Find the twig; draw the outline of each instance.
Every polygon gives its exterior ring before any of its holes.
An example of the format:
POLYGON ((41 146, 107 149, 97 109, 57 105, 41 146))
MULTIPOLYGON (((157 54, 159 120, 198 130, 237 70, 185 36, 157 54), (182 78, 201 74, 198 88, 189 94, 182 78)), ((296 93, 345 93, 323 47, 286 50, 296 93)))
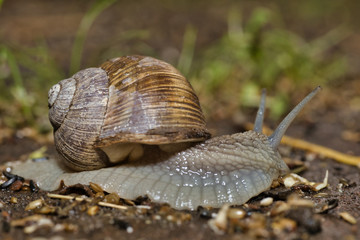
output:
MULTIPOLYGON (((327 157, 339 162, 342 163, 355 166, 359 168, 360 168, 360 157, 346 154, 337 151, 323 146, 312 143, 302 140, 294 138, 288 136, 284 136, 281 141, 282 144, 288 145, 295 148, 301 149, 312 152, 317 153, 325 157, 327 157)), ((273 131, 271 129, 264 126, 263 131, 266 135, 270 135, 273 131)), ((248 123, 244 125, 246 129, 250 129, 254 128, 252 123, 248 123)))
POLYGON ((128 207, 115 204, 103 202, 101 201, 102 202, 98 202, 98 205, 102 206, 115 208, 119 209, 124 210, 128 209, 128 207))
MULTIPOLYGON (((51 198, 64 199, 69 200, 84 201, 91 202, 91 199, 87 198, 80 197, 76 197, 65 195, 56 194, 48 193, 47 196, 51 198)), ((105 202, 100 201, 100 202, 96 203, 100 206, 110 207, 119 209, 124 210, 128 209, 128 207, 115 204, 105 202)))

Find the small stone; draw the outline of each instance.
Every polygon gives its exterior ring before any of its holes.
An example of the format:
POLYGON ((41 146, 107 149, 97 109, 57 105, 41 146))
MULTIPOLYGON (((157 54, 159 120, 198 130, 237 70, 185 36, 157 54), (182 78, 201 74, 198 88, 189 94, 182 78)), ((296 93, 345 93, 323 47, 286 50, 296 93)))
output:
POLYGON ((128 234, 129 233, 133 233, 134 230, 133 227, 130 225, 131 224, 123 220, 119 219, 114 219, 114 225, 118 227, 120 229, 126 230, 128 234))
POLYGON ((272 223, 271 225, 274 231, 279 233, 284 231, 289 232, 296 230, 297 224, 294 220, 287 218, 280 218, 272 223))
POLYGON ((289 210, 285 215, 285 217, 289 218, 295 221, 299 226, 303 226, 310 234, 314 234, 319 233, 321 230, 322 232, 320 217, 315 214, 314 213, 313 208, 305 207, 297 207, 289 210))
POLYGON ((88 208, 87 213, 89 216, 93 216, 97 214, 99 210, 99 207, 97 205, 93 205, 95 206, 90 206, 92 207, 88 208))
POLYGON ((350 213, 346 212, 340 212, 339 214, 342 219, 343 217, 343 219, 351 224, 356 224, 357 222, 357 221, 350 213))
POLYGON ((180 217, 180 219, 182 222, 186 221, 190 221, 192 218, 191 214, 187 213, 182 213, 180 217))
POLYGON ((114 193, 109 193, 111 194, 106 195, 104 199, 105 202, 115 204, 119 204, 120 202, 120 196, 119 198, 118 194, 114 193))
POLYGON ((18 191, 22 188, 23 184, 23 182, 19 180, 17 180, 11 184, 9 188, 11 191, 18 191))
POLYGON ((38 199, 36 200, 35 200, 31 202, 26 206, 25 211, 32 210, 34 210, 36 208, 40 208, 43 204, 43 199, 38 199))
POLYGON ((169 215, 165 218, 170 222, 174 221, 174 216, 173 215, 169 215))
POLYGON ((242 209, 236 208, 231 208, 230 210, 229 208, 228 217, 231 219, 243 219, 246 215, 246 211, 242 209))
POLYGON ((46 205, 40 208, 41 209, 36 210, 36 213, 43 214, 49 214, 54 213, 56 212, 56 208, 52 206, 48 206, 46 205))
POLYGON ((199 206, 197 210, 201 218, 205 218, 208 219, 212 218, 212 213, 209 208, 204 207, 200 206, 199 206))
POLYGON ((260 201, 260 205, 263 206, 270 206, 273 202, 273 198, 271 197, 267 197, 265 198, 260 201))
POLYGON ((18 202, 18 199, 15 197, 11 197, 10 202, 10 203, 14 203, 14 204, 18 202))

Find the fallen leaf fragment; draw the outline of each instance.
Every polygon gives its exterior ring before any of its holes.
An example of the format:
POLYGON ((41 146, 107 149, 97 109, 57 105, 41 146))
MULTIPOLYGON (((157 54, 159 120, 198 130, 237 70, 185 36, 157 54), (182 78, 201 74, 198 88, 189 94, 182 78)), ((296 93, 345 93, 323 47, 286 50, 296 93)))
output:
POLYGON ((314 207, 314 203, 313 201, 301 198, 298 197, 297 194, 293 194, 288 197, 287 203, 292 207, 305 207, 312 208, 314 207))
POLYGON ((302 177, 294 173, 287 174, 287 175, 282 178, 284 186, 288 188, 290 188, 299 184, 303 184, 309 186, 310 186, 313 191, 319 191, 322 189, 327 187, 328 185, 328 169, 325 174, 324 180, 321 183, 311 182, 305 178, 302 177))

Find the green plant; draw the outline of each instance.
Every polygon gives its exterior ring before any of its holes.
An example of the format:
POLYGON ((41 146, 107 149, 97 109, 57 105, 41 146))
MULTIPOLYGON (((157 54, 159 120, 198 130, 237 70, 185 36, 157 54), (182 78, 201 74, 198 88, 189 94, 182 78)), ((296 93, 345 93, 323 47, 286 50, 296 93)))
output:
POLYGON ((37 126, 42 128, 40 122, 44 122, 43 118, 47 116, 43 114, 46 105, 46 94, 43 90, 49 88, 55 79, 61 79, 64 75, 52 59, 45 44, 40 42, 39 45, 33 48, 20 48, 22 47, 12 48, 4 45, 0 47, 0 67, 4 69, 3 73, 0 77, 0 85, 1 101, 0 108, 6 113, 2 120, 8 126, 15 128, 27 126, 37 126))
MULTIPOLYGON (((2 116, 0 123, 13 128, 20 128, 26 126, 32 126, 38 128, 39 131, 49 131, 50 127, 48 122, 46 113, 47 91, 52 85, 60 79, 65 78, 65 74, 54 60, 48 49, 46 42, 43 41, 38 43, 35 47, 28 47, 5 45, 0 45, 0 69, 2 70, 0 74, 0 112, 2 116)), ((69 67, 71 72, 77 71, 80 65, 84 42, 91 25, 96 18, 102 11, 116 1, 114 0, 97 0, 88 11, 83 18, 79 27, 73 46, 71 54, 71 62, 69 67)))
MULTIPOLYGON (((212 45, 202 49, 196 54, 197 31, 192 25, 187 26, 183 38, 183 46, 178 60, 177 67, 192 83, 206 111, 214 113, 219 110, 231 112, 242 107, 257 107, 261 88, 267 88, 269 93, 276 97, 269 97, 271 117, 277 118, 286 111, 291 99, 291 93, 300 88, 306 91, 315 85, 327 83, 344 75, 346 68, 346 58, 332 53, 328 55, 329 50, 349 34, 342 28, 336 28, 314 40, 308 41, 293 32, 286 30, 283 25, 280 14, 271 10, 262 8, 255 9, 247 21, 243 22, 239 9, 233 8, 228 15, 228 31, 212 45)), ((45 131, 49 131, 50 127, 48 122, 46 105, 47 91, 55 82, 68 76, 54 60, 45 41, 40 41, 33 47, 25 47, 1 44, 0 49, 0 111, 1 116, 0 123, 16 128, 27 126, 34 126, 45 131)), ((136 52, 149 55, 156 56, 154 49, 145 42, 152 34, 146 29, 132 29, 116 34, 99 50, 93 54, 97 62, 119 55, 132 54, 136 52), (133 47, 124 49, 124 45, 133 47)), ((79 70, 81 63, 84 44, 91 26, 100 13, 116 1, 113 0, 96 0, 81 21, 72 48, 69 68, 70 74, 79 70)))
POLYGON ((195 44, 197 35, 197 33, 196 29, 192 26, 188 25, 185 30, 183 41, 183 44, 181 54, 180 54, 177 67, 182 74, 187 75, 189 74, 192 63, 195 48, 195 44))
POLYGON ((330 58, 326 55, 327 51, 348 35, 342 28, 335 29, 315 40, 307 41, 298 35, 285 29, 277 14, 267 9, 257 8, 252 14, 246 23, 242 23, 239 11, 234 10, 229 13, 228 20, 228 32, 217 42, 202 54, 201 59, 196 61, 199 64, 194 67, 191 76, 196 79, 195 86, 203 95, 216 96, 212 98, 234 108, 242 106, 247 107, 257 105, 260 89, 265 87, 271 92, 276 92, 277 98, 270 98, 271 114, 276 119, 287 110, 285 106, 290 106, 287 103, 289 99, 288 95, 300 86, 305 90, 340 77, 345 73, 346 61, 344 57, 335 56, 330 58))
POLYGON ((81 62, 84 43, 88 32, 93 23, 100 13, 102 13, 106 8, 110 6, 117 1, 115 0, 97 0, 90 8, 83 17, 76 34, 72 49, 71 55, 70 66, 70 73, 73 74, 79 70, 81 62))

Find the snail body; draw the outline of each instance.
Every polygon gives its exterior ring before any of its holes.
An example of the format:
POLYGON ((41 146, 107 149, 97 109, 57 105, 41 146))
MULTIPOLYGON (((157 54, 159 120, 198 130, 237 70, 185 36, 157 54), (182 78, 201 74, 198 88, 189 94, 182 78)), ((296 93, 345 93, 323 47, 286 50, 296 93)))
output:
MULTIPOLYGON (((87 171, 77 172, 69 169, 73 164, 62 162, 53 158, 39 162, 26 162, 14 167, 13 172, 24 177, 33 179, 38 183, 39 187, 45 190, 54 190, 58 187, 60 180, 64 180, 65 184, 69 185, 78 183, 87 184, 91 182, 98 183, 106 192, 117 192, 121 197, 132 199, 147 194, 153 201, 166 202, 177 209, 195 209, 198 205, 206 206, 219 207, 226 203, 233 204, 242 204, 270 187, 272 181, 287 172, 288 168, 277 150, 278 145, 287 128, 295 117, 308 101, 320 90, 319 86, 306 97, 289 113, 270 137, 262 133, 262 125, 265 106, 265 92, 263 92, 261 102, 255 122, 254 131, 250 131, 215 137, 195 143, 194 145, 182 150, 168 151, 159 150, 159 140, 164 136, 157 136, 157 141, 147 142, 142 139, 154 136, 145 132, 140 133, 139 141, 132 141, 136 144, 142 144, 141 154, 133 161, 126 161, 117 165, 93 170, 92 166, 87 171)), ((185 134, 180 130, 180 134, 175 131, 168 131, 175 143, 205 139, 209 136, 201 121, 192 128, 185 134)), ((128 144, 124 141, 118 141, 119 137, 113 136, 109 138, 104 138, 106 143, 116 139, 112 152, 119 145, 128 144)), ((59 99, 57 87, 53 87, 49 94, 49 106, 54 98, 59 99)), ((107 155, 109 151, 97 144, 91 151, 107 155)), ((203 119, 201 114, 192 114, 191 118, 203 119)), ((126 153, 125 159, 131 158, 132 150, 126 153)), ((171 141, 165 140, 165 146, 172 145, 171 141)), ((59 126, 54 123, 55 135, 59 126)), ((186 102, 185 106, 193 106, 195 104, 186 102)), ((99 141, 98 135, 95 139, 95 144, 99 141)), ((70 116, 60 111, 60 115, 70 116)), ((74 170, 82 170, 76 166, 74 170)), ((63 148, 57 146, 58 151, 63 148)), ((175 119, 170 121, 177 123, 175 119)), ((160 131, 153 135, 159 135, 160 131)), ((169 128, 175 130, 168 124, 169 128)), ((105 156, 108 162, 109 157, 105 156)), ((194 111, 189 109, 189 113, 194 111)), ((77 78, 76 74, 73 79, 77 78)))
POLYGON ((166 202, 175 208, 195 210, 198 205, 218 207, 225 203, 240 204, 269 188, 273 180, 286 173, 288 168, 277 152, 271 149, 266 136, 253 131, 215 137, 197 145, 169 156, 167 153, 159 152, 153 147, 145 150, 144 156, 152 156, 149 161, 149 157, 116 166, 90 171, 70 172, 64 168, 54 159, 41 162, 29 162, 20 168, 28 171, 24 172, 15 167, 15 173, 25 177, 35 179, 41 189, 48 190, 56 190, 63 179, 67 186, 78 183, 87 184, 91 182, 98 183, 105 191, 118 193, 122 197, 128 199, 134 199, 139 196, 148 195, 153 201, 166 202), (267 148, 255 149, 253 145, 268 146, 267 148))

